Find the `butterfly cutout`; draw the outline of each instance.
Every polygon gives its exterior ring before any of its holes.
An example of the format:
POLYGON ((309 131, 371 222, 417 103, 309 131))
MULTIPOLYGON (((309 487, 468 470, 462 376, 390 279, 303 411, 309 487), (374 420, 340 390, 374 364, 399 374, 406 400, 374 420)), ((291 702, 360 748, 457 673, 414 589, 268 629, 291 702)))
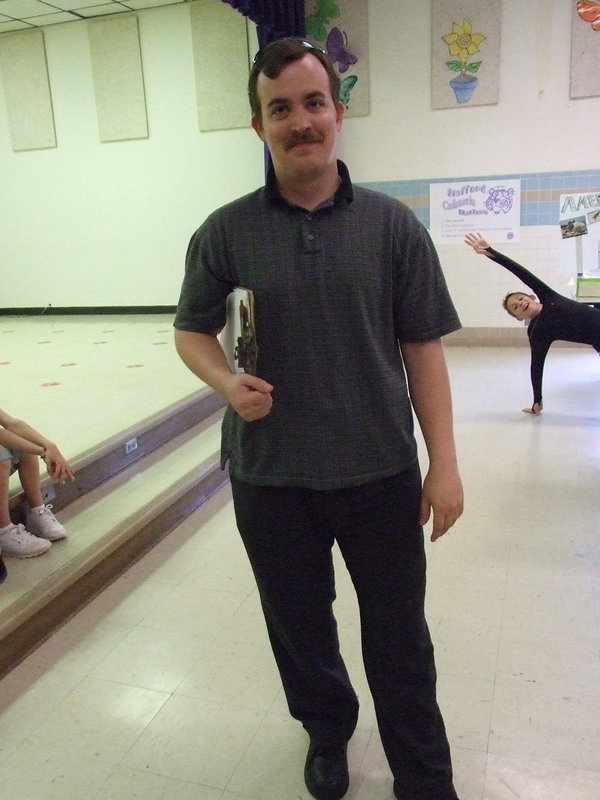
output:
POLYGON ((346 49, 347 39, 345 42, 345 36, 338 27, 333 27, 328 34, 326 42, 326 47, 327 53, 333 63, 338 63, 338 69, 340 73, 346 72, 350 66, 357 62, 358 58, 346 49))
POLYGON ((354 87, 358 80, 358 76, 354 75, 350 75, 343 79, 340 86, 340 101, 348 108, 350 100, 350 95, 351 91, 354 87))
POLYGON ((306 18, 306 33, 316 41, 323 41, 327 35, 327 26, 332 18, 336 18, 340 16, 340 10, 334 0, 316 0, 314 13, 306 18))
POLYGON ((591 0, 578 0, 577 5, 577 11, 582 20, 586 21, 591 23, 593 30, 600 31, 600 4, 591 0))

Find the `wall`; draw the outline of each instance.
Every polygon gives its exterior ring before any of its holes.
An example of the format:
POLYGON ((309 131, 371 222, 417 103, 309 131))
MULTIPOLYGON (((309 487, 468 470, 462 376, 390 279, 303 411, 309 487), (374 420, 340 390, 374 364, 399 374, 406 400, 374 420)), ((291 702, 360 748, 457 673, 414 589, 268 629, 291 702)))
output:
MULTIPOLYGON (((369 2, 369 26, 371 53, 371 116, 345 120, 342 154, 351 166, 354 180, 416 203, 417 213, 427 200, 427 181, 438 179, 449 181, 481 176, 520 177, 533 190, 523 205, 521 241, 502 249, 566 295, 576 270, 565 253, 558 226, 558 194, 570 189, 585 191, 591 186, 600 191, 600 137, 598 133, 600 98, 570 100, 569 94, 572 0, 540 0, 524 3, 519 0, 503 0, 500 90, 498 105, 430 110, 430 2, 408 3, 395 0, 380 0, 369 2), (527 217, 528 210, 551 197, 557 218, 550 225, 547 212, 527 217), (423 187, 416 192, 406 190, 408 181, 419 181, 423 187)), ((498 266, 459 245, 443 245, 438 248, 453 296, 464 326, 518 328, 502 309, 500 300, 508 291, 524 287, 498 266)), ((427 208, 420 217, 427 223, 427 208)))
MULTIPOLYGON (((48 27, 45 33, 59 145, 57 149, 13 154, 9 142, 4 108, 0 97, 0 164, 2 203, 0 250, 1 307, 171 304, 176 302, 188 237, 212 208, 255 187, 262 181, 262 149, 251 129, 203 134, 198 131, 187 4, 145 10, 139 16, 150 131, 149 140, 104 144, 98 142, 85 22, 48 27)), ((542 189, 556 177, 568 182, 594 179, 600 164, 600 138, 597 134, 600 98, 569 100, 569 70, 572 3, 562 0, 503 0, 500 104, 431 111, 430 105, 430 1, 369 0, 371 115, 345 120, 340 150, 355 180, 404 197, 408 181, 457 180, 483 175, 540 177, 542 189)), ((465 247, 445 245, 438 249, 464 326, 515 327, 499 306, 502 294, 515 287, 515 280, 465 247)), ((528 218, 518 244, 511 245, 510 255, 531 268, 560 291, 567 291, 572 269, 564 260, 557 225, 528 218)))
POLYGON ((0 190, 2 201, 0 248, 0 307, 172 305, 177 302, 186 247, 191 234, 213 208, 253 188, 263 180, 262 144, 251 129, 200 133, 198 124, 188 4, 146 10, 138 14, 149 127, 149 139, 104 143, 99 142, 86 21, 49 26, 44 31, 58 142, 58 148, 14 153, 11 147, 4 104, 0 96, 0 190))

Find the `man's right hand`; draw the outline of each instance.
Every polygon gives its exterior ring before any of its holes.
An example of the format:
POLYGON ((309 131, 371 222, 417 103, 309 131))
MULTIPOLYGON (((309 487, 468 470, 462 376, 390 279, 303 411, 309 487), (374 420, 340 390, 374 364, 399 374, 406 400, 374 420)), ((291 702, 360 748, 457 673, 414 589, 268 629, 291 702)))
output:
POLYGON ((234 409, 245 421, 250 422, 263 418, 269 414, 273 403, 272 392, 274 387, 260 378, 245 373, 233 374, 226 384, 225 398, 234 409))

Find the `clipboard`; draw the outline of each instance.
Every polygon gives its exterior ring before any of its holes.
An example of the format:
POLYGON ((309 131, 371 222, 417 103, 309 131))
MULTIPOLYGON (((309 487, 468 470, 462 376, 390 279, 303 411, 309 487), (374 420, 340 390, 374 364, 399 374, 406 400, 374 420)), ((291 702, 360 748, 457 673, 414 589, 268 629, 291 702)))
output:
POLYGON ((235 287, 226 300, 226 324, 219 337, 230 367, 234 373, 245 373, 256 375, 258 353, 258 349, 256 333, 254 296, 252 291, 243 287, 235 287))

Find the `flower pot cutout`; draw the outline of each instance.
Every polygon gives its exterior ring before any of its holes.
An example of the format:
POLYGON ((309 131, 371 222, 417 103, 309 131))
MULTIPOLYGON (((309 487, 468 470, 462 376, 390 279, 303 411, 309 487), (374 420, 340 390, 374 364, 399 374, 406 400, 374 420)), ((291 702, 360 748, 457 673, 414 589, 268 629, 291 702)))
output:
POLYGON ((468 102, 471 98, 474 90, 478 83, 478 77, 471 75, 462 74, 450 80, 450 85, 454 91, 457 102, 462 103, 468 102))
POLYGON ((482 34, 474 33, 470 21, 464 19, 462 26, 453 21, 452 32, 442 37, 443 41, 447 43, 452 60, 446 62, 446 66, 458 75, 449 81, 458 103, 467 103, 471 98, 474 90, 478 83, 478 79, 475 74, 480 68, 482 61, 470 61, 471 57, 480 51, 479 45, 487 38, 482 34))

